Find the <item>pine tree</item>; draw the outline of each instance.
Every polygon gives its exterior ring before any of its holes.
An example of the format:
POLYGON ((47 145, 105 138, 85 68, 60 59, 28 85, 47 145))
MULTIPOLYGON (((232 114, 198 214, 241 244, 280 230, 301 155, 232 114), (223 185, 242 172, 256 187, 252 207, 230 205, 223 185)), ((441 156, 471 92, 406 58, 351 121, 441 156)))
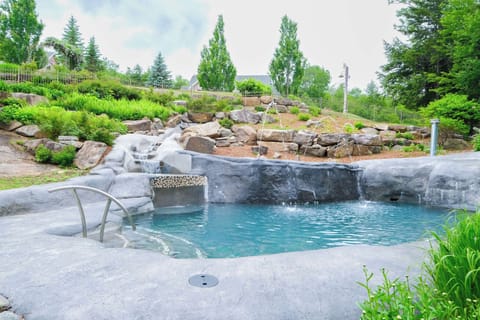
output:
POLYGON ((79 27, 77 21, 72 14, 69 19, 66 26, 65 26, 62 38, 65 42, 75 47, 83 49, 84 47, 82 36, 80 32, 79 27))
POLYGON ((85 68, 90 71, 93 72, 97 72, 102 70, 104 66, 103 67, 103 63, 101 59, 101 53, 100 55, 99 49, 95 41, 95 37, 91 37, 88 44, 85 55, 85 68))
POLYGON ((297 24, 291 20, 286 15, 282 17, 280 29, 280 39, 279 44, 275 51, 274 56, 269 66, 270 75, 275 87, 282 95, 297 94, 303 77, 306 63, 302 53, 299 48, 299 41, 297 38, 297 24))
POLYGON ((42 22, 38 20, 36 9, 36 5, 34 0, 4 0, 0 5, 0 59, 9 62, 19 64, 33 61, 42 56, 41 52, 43 49, 39 47, 39 42, 44 26, 42 22))
POLYGON ((197 75, 200 86, 204 89, 218 91, 232 91, 235 86, 236 69, 233 64, 226 46, 226 41, 224 35, 224 27, 223 16, 219 15, 215 29, 213 34, 213 38, 209 40, 209 47, 204 47, 201 53, 201 61, 198 67, 198 75, 197 75))
POLYGON ((150 72, 147 84, 150 86, 156 87, 169 88, 172 83, 171 75, 167 68, 166 63, 165 65, 164 59, 161 53, 159 53, 156 58, 150 72))

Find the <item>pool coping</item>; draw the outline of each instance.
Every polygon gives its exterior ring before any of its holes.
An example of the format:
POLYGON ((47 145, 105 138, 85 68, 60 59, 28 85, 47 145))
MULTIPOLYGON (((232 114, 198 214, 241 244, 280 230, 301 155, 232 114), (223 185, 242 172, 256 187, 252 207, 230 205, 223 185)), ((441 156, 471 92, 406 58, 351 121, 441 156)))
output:
MULTIPOLYGON (((97 241, 75 237, 58 236, 58 231, 68 225, 78 224, 79 217, 76 208, 65 208, 60 210, 4 217, 0 218, 0 245, 2 257, 0 261, 0 293, 8 297, 14 310, 30 319, 287 319, 358 319, 360 314, 357 304, 366 297, 366 292, 357 282, 364 282, 363 265, 376 274, 373 283, 380 283, 380 268, 386 268, 392 277, 417 274, 429 243, 424 241, 387 247, 360 245, 318 250, 229 259, 174 259, 153 251, 105 247, 97 241), (188 278, 196 274, 211 274, 219 279, 219 284, 211 288, 197 288, 188 284, 188 278)), ((87 205, 87 212, 102 211, 103 204, 87 205)), ((99 219, 101 215, 91 214, 88 218, 99 219)))

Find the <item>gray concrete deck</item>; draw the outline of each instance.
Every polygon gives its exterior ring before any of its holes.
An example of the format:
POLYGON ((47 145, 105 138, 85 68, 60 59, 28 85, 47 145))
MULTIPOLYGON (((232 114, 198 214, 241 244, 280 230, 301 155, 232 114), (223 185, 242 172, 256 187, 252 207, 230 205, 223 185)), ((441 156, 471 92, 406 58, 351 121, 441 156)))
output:
MULTIPOLYGON (((133 249, 107 248, 97 241, 75 237, 53 235, 71 225, 79 226, 79 216, 76 208, 67 208, 60 210, 41 213, 0 217, 0 293, 9 298, 15 312, 26 315, 26 319, 129 319, 309 319, 358 319, 360 312, 356 304, 365 298, 365 291, 355 282, 364 280, 362 266, 366 266, 378 276, 374 279, 380 280, 380 268, 385 267, 393 278, 416 273, 425 253, 426 241, 390 247, 362 246, 351 246, 331 249, 232 259, 173 259, 154 252, 133 249), (210 273, 219 279, 219 284, 212 288, 199 288, 188 285, 188 277, 199 273, 210 273)), ((86 218, 92 220, 92 213, 86 218)))

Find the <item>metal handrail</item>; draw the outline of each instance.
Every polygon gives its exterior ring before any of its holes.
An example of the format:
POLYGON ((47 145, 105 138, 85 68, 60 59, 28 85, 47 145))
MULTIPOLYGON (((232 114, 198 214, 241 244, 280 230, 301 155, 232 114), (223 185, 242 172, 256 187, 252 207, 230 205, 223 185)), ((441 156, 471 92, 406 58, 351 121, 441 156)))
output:
POLYGON ((76 185, 70 185, 54 188, 47 191, 50 192, 54 192, 68 189, 72 190, 73 195, 76 200, 79 210, 81 219, 82 227, 82 234, 85 239, 87 236, 87 231, 86 220, 84 210, 79 197, 77 193, 77 189, 90 191, 98 193, 107 197, 107 203, 103 213, 101 226, 100 233, 100 242, 103 242, 104 230, 107 217, 110 207, 112 201, 118 205, 121 208, 128 218, 134 232, 136 229, 131 216, 128 211, 122 203, 114 197, 108 193, 96 188, 86 186, 76 185))

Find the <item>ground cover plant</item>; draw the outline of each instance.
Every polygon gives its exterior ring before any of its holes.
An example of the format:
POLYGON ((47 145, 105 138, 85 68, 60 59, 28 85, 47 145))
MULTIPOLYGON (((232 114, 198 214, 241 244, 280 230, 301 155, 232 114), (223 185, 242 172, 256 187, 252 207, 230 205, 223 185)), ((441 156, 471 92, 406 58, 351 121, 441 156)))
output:
POLYGON ((423 274, 417 278, 401 280, 397 278, 393 280, 389 279, 387 271, 381 270, 383 281, 376 289, 370 284, 374 274, 364 268, 366 281, 359 284, 367 290, 368 299, 360 304, 362 311, 362 319, 462 319, 471 320, 480 318, 480 212, 473 214, 461 212, 456 215, 457 222, 450 226, 445 227, 445 235, 433 233, 434 241, 428 252, 429 259, 424 263, 422 268, 423 274))

